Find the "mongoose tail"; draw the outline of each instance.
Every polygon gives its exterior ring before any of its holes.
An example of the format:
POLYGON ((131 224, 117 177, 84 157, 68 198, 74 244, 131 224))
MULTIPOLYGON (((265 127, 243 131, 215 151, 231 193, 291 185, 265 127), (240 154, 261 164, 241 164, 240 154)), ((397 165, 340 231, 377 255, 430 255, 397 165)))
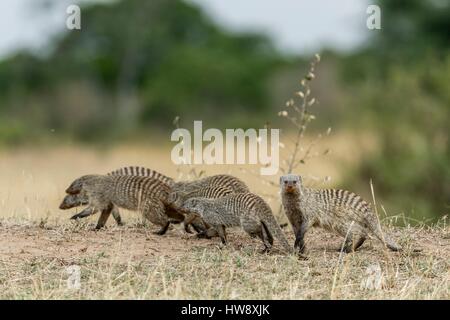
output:
POLYGON ((389 249, 393 251, 398 251, 402 250, 402 247, 395 242, 391 237, 382 231, 380 224, 376 221, 372 221, 368 223, 370 224, 371 230, 374 236, 379 240, 389 249))
POLYGON ((290 246, 280 226, 273 215, 271 215, 267 218, 265 218, 261 220, 262 225, 270 235, 278 241, 282 246, 286 252, 290 254, 294 252, 293 248, 290 246))

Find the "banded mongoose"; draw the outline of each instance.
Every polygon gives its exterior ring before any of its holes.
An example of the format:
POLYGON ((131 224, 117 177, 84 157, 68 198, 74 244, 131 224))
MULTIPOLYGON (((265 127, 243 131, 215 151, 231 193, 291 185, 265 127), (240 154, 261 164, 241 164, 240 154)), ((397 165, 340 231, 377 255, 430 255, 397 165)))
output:
MULTIPOLYGON (((106 175, 115 176, 120 176, 124 175, 129 176, 139 176, 153 178, 162 182, 170 186, 174 185, 174 180, 171 178, 154 170, 147 168, 136 166, 130 166, 126 167, 123 167, 108 173, 106 175)), ((77 194, 81 191, 82 187, 82 180, 77 179, 64 191, 68 194, 77 194)))
POLYGON ((114 206, 135 211, 140 211, 146 219, 157 225, 162 227, 156 234, 163 235, 167 230, 171 222, 180 222, 184 220, 184 216, 173 210, 166 210, 167 198, 171 189, 164 183, 156 179, 140 176, 86 175, 75 180, 72 185, 81 185, 80 193, 83 197, 87 197, 89 206, 86 210, 100 211, 101 215, 97 228, 102 227, 113 210, 114 206))
POLYGON ((401 249, 399 245, 382 231, 378 220, 370 205, 359 196, 349 191, 332 189, 313 189, 305 187, 300 176, 292 174, 288 174, 280 177, 280 183, 283 208, 291 224, 296 237, 294 246, 302 253, 305 249, 304 238, 307 231, 312 227, 321 227, 334 232, 344 237, 343 250, 346 252, 354 251, 360 247, 369 235, 373 235, 387 246, 390 250, 397 251, 401 249))
POLYGON ((248 186, 242 181, 238 178, 231 175, 225 174, 219 174, 192 181, 182 181, 174 183, 173 187, 174 191, 184 191, 188 192, 197 188, 206 187, 224 187, 232 189, 234 193, 244 193, 249 192, 248 186))
POLYGON ((278 241, 287 252, 293 252, 281 229, 272 213, 272 211, 268 204, 260 197, 252 193, 238 193, 216 199, 194 198, 188 199, 183 205, 183 209, 188 212, 195 213, 199 216, 207 223, 216 229, 223 244, 227 244, 226 231, 226 227, 230 227, 241 226, 251 237, 258 237, 263 241, 264 247, 263 252, 268 251, 272 247, 274 238, 278 241))
MULTIPOLYGON (((109 173, 106 175, 118 176, 123 175, 138 176, 142 176, 156 179, 163 182, 170 186, 174 184, 174 180, 171 178, 154 170, 147 168, 136 166, 129 166, 120 168, 109 173)), ((83 202, 87 202, 87 199, 80 193, 82 186, 82 180, 76 180, 65 190, 69 195, 73 195, 74 197, 66 199, 69 203, 72 199, 72 205, 69 207, 60 207, 60 209, 67 209, 72 208, 77 206, 76 203, 79 202, 79 207, 83 202)), ((71 219, 75 219, 84 218, 94 214, 98 211, 91 209, 93 208, 87 208, 79 213, 72 216, 71 219)), ((122 220, 118 208, 112 208, 112 214, 118 225, 123 225, 122 220)), ((100 217, 97 224, 97 229, 102 228, 106 224, 106 220, 100 217)))
MULTIPOLYGON (((173 209, 177 210, 181 210, 185 201, 191 198, 197 198, 216 199, 234 193, 233 189, 226 187, 211 187, 202 187, 193 189, 190 191, 175 191, 171 192, 168 198, 168 202, 173 209)), ((192 213, 186 213, 185 221, 189 220, 191 223, 185 223, 185 230, 189 231, 189 225, 192 225, 197 232, 197 237, 210 238, 218 235, 217 231, 209 225, 203 221, 200 217, 196 216, 192 216, 191 217, 192 213)))

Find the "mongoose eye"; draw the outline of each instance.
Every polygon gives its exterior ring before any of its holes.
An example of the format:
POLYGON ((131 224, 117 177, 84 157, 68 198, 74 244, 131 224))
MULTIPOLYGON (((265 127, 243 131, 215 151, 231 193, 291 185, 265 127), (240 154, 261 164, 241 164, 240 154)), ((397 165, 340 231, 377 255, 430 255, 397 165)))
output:
POLYGON ((284 181, 284 184, 287 184, 288 182, 289 181, 284 181))
POLYGON ((294 184, 298 183, 296 182, 298 181, 293 181, 294 184))

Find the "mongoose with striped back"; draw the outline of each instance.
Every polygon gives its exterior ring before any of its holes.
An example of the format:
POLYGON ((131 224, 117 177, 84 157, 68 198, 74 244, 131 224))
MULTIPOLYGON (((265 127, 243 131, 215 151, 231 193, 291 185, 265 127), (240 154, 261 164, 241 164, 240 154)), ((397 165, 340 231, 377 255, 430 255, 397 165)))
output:
MULTIPOLYGON (((191 191, 172 191, 168 198, 168 202, 172 208, 178 211, 182 211, 183 206, 184 202, 191 198, 197 198, 216 199, 234 193, 233 189, 226 187, 212 187, 208 186, 208 187, 191 188, 191 191)), ((192 213, 186 213, 185 221, 190 221, 190 223, 185 223, 185 229, 189 230, 189 225, 192 225, 197 232, 198 237, 206 238, 210 238, 218 235, 217 231, 196 215, 192 216, 192 213)))
POLYGON ((258 237, 263 241, 264 247, 264 251, 270 250, 273 244, 274 238, 281 244, 284 250, 290 253, 293 251, 285 237, 285 236, 272 213, 270 206, 260 197, 252 193, 239 193, 237 194, 231 194, 217 199, 191 198, 184 202, 183 209, 187 212, 196 214, 200 217, 208 224, 216 229, 223 244, 227 244, 226 231, 226 227, 235 227, 239 226, 252 237, 258 237))
MULTIPOLYGON (((141 176, 156 179, 170 186, 174 185, 174 180, 171 178, 154 170, 147 168, 136 166, 129 166, 120 168, 109 173, 106 175, 115 176, 125 175, 134 176, 141 176)), ((88 201, 87 197, 81 193, 83 180, 76 179, 66 190, 67 195, 68 194, 59 207, 64 210, 83 205, 87 203, 88 201)), ((94 214, 98 211, 91 207, 89 207, 81 212, 72 216, 71 219, 78 219, 87 217, 94 214)), ((114 207, 111 212, 118 225, 123 225, 122 220, 118 208, 114 207)), ((110 215, 99 218, 96 229, 100 229, 105 225, 109 216, 110 215)), ((170 216, 176 216, 175 224, 180 217, 180 214, 175 213, 172 209, 166 207, 167 214, 170 216)))
POLYGON ((231 189, 235 193, 244 193, 249 192, 248 186, 242 181, 238 178, 231 175, 225 174, 220 174, 211 176, 192 181, 185 181, 175 182, 173 186, 173 191, 183 191, 188 192, 195 189, 205 187, 222 187, 231 189))
MULTIPOLYGON (((130 176, 139 176, 152 178, 163 182, 169 186, 171 186, 175 183, 173 179, 152 169, 136 166, 130 166, 126 167, 123 167, 108 173, 107 176, 123 176, 121 175, 130 176)), ((83 184, 83 180, 79 180, 77 179, 71 183, 71 185, 64 191, 68 194, 77 194, 81 191, 83 184)))
POLYGON ((288 174, 280 177, 280 184, 283 208, 291 224, 296 237, 294 247, 302 253, 305 249, 304 238, 307 231, 312 227, 321 227, 325 229, 336 233, 344 237, 343 248, 345 252, 349 252, 354 251, 362 245, 368 236, 372 235, 383 243, 390 249, 396 252, 402 248, 387 235, 383 233, 376 215, 369 204, 359 196, 349 191, 332 189, 314 189, 305 187, 300 176, 292 174, 288 174))
POLYGON ((161 229, 156 233, 161 235, 166 232, 171 222, 180 222, 184 220, 184 216, 173 210, 166 210, 167 198, 171 188, 161 181, 149 177, 120 175, 116 176, 112 175, 85 175, 75 180, 72 184, 81 186, 79 193, 82 199, 88 198, 88 206, 87 211, 100 211, 101 214, 97 228, 102 227, 111 213, 114 207, 122 208, 134 211, 140 211, 146 219, 157 225, 161 226, 161 229))
MULTIPOLYGON (((184 181, 176 182, 171 178, 154 170, 148 168, 137 166, 128 166, 113 171, 107 174, 115 176, 124 175, 150 177, 163 182, 170 186, 172 192, 183 192, 188 193, 196 190, 200 188, 211 187, 227 188, 231 189, 234 193, 249 192, 247 185, 239 179, 233 176, 225 174, 221 174, 207 177, 193 181, 184 181)), ((67 188, 66 193, 71 194, 78 194, 81 189, 81 181, 75 181, 67 188)), ((197 232, 201 233, 205 235, 204 223, 200 223, 199 219, 195 219, 192 223, 197 232)), ((95 213, 95 211, 91 210, 89 208, 71 217, 73 219, 83 218, 95 213)), ((121 218, 117 208, 113 208, 113 216, 118 223, 121 224, 121 218)), ((98 228, 100 228, 104 226, 103 220, 99 219, 98 228)), ((185 224, 185 230, 189 233, 189 224, 185 224)), ((169 215, 177 215, 173 212, 170 212, 169 215)), ((79 199, 81 203, 87 199, 79 199)), ((211 234, 215 234, 212 230, 211 234)), ((72 208, 72 206, 67 208, 72 208)))

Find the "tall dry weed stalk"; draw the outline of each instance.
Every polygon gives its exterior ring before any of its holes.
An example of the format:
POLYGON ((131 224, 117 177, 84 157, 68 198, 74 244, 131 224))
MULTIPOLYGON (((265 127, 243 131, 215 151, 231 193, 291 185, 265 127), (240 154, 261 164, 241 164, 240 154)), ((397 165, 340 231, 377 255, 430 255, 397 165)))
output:
MULTIPOLYGON (((314 148, 324 136, 328 136, 331 132, 331 127, 323 134, 319 134, 311 141, 306 141, 305 134, 309 125, 316 117, 311 111, 318 102, 311 92, 311 84, 316 77, 316 68, 321 58, 319 54, 315 54, 306 73, 299 82, 300 87, 286 103, 284 109, 278 112, 278 116, 287 120, 289 125, 283 130, 288 133, 283 135, 279 147, 284 148, 287 152, 280 154, 281 161, 279 170, 281 174, 287 174, 295 172, 303 164, 314 157, 328 154, 330 150, 328 148, 323 152, 314 152, 314 148), (291 136, 294 131, 293 139, 291 136)), ((263 184, 273 187, 278 189, 278 181, 262 176, 257 172, 250 170, 241 169, 241 171, 254 175, 258 175, 263 184)), ((321 183, 329 181, 330 177, 319 178, 317 177, 312 177, 316 183, 321 183)), ((279 200, 274 192, 269 192, 266 196, 271 200, 279 200)), ((279 214, 282 208, 280 203, 279 214)))
MULTIPOLYGON (((307 73, 300 82, 300 86, 299 90, 295 92, 293 97, 286 102, 286 109, 278 112, 278 116, 282 117, 288 120, 292 128, 295 133, 295 137, 293 141, 293 148, 290 148, 290 153, 286 159, 282 159, 280 170, 283 174, 287 174, 291 173, 298 168, 300 164, 305 164, 307 160, 317 155, 312 152, 314 147, 323 136, 323 134, 319 134, 314 140, 308 143, 304 142, 304 136, 310 122, 316 118, 314 114, 310 111, 318 102, 311 92, 311 83, 316 77, 316 67, 320 60, 320 55, 316 54, 310 63, 310 67, 307 73)), ((330 134, 332 128, 328 128, 326 135, 330 134)), ((330 151, 328 149, 322 154, 326 154, 330 151)))

